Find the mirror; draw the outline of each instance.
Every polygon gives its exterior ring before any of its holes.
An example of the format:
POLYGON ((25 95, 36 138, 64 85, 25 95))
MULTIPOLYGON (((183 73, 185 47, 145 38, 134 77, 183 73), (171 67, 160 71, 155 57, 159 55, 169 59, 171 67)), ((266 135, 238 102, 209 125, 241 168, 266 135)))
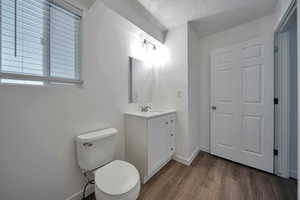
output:
POLYGON ((152 66, 146 65, 143 61, 130 57, 129 60, 130 63, 129 68, 129 103, 151 103, 152 101, 153 76, 153 70, 152 66))

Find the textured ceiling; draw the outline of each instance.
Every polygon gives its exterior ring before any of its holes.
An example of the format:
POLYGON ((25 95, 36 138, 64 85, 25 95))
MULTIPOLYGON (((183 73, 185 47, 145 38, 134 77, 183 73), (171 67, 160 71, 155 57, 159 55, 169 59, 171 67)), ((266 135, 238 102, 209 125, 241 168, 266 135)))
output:
POLYGON ((195 21, 222 13, 227 13, 226 17, 231 18, 229 11, 233 11, 239 8, 262 8, 259 13, 255 10, 255 12, 251 12, 243 13, 239 12, 238 14, 232 13, 232 16, 237 17, 240 15, 244 18, 253 18, 259 15, 265 14, 265 11, 272 9, 275 5, 277 1, 275 0, 137 0, 161 23, 168 28, 169 28, 183 24, 189 21, 195 21))
POLYGON ((193 21, 191 23, 198 33, 199 36, 202 37, 215 33, 223 31, 234 27, 260 18, 270 14, 274 11, 274 4, 270 4, 270 2, 266 1, 262 1, 262 3, 258 4, 249 5, 233 9, 218 13, 214 15, 207 16, 193 21))

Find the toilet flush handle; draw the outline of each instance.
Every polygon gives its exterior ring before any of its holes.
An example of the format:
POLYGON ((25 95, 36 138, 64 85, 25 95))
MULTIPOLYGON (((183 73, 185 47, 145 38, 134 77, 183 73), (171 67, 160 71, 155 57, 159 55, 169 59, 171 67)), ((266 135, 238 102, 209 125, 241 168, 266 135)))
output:
POLYGON ((82 144, 84 145, 82 146, 89 147, 93 146, 93 144, 89 142, 87 142, 82 144))

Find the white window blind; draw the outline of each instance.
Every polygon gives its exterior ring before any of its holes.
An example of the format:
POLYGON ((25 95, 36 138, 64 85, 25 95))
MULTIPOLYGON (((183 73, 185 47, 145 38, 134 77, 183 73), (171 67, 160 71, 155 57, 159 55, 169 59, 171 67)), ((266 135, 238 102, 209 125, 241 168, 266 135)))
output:
POLYGON ((4 82, 11 82, 15 79, 17 84, 21 80, 28 81, 36 81, 44 83, 60 82, 61 83, 73 83, 82 84, 80 68, 80 25, 81 17, 61 7, 49 0, 1 0, 1 38, 0 42, 1 48, 1 52, 0 79, 4 82))

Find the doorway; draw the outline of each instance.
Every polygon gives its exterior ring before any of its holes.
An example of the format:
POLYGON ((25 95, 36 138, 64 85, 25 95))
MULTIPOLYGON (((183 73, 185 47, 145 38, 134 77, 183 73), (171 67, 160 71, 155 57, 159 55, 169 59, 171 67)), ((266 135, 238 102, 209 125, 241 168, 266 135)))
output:
POLYGON ((298 42, 297 33, 297 8, 296 1, 294 1, 279 26, 275 34, 275 69, 274 84, 275 88, 274 92, 275 96, 275 132, 275 156, 274 158, 275 174, 287 178, 297 178, 297 110, 297 94, 298 96, 297 87, 297 40, 298 42))

